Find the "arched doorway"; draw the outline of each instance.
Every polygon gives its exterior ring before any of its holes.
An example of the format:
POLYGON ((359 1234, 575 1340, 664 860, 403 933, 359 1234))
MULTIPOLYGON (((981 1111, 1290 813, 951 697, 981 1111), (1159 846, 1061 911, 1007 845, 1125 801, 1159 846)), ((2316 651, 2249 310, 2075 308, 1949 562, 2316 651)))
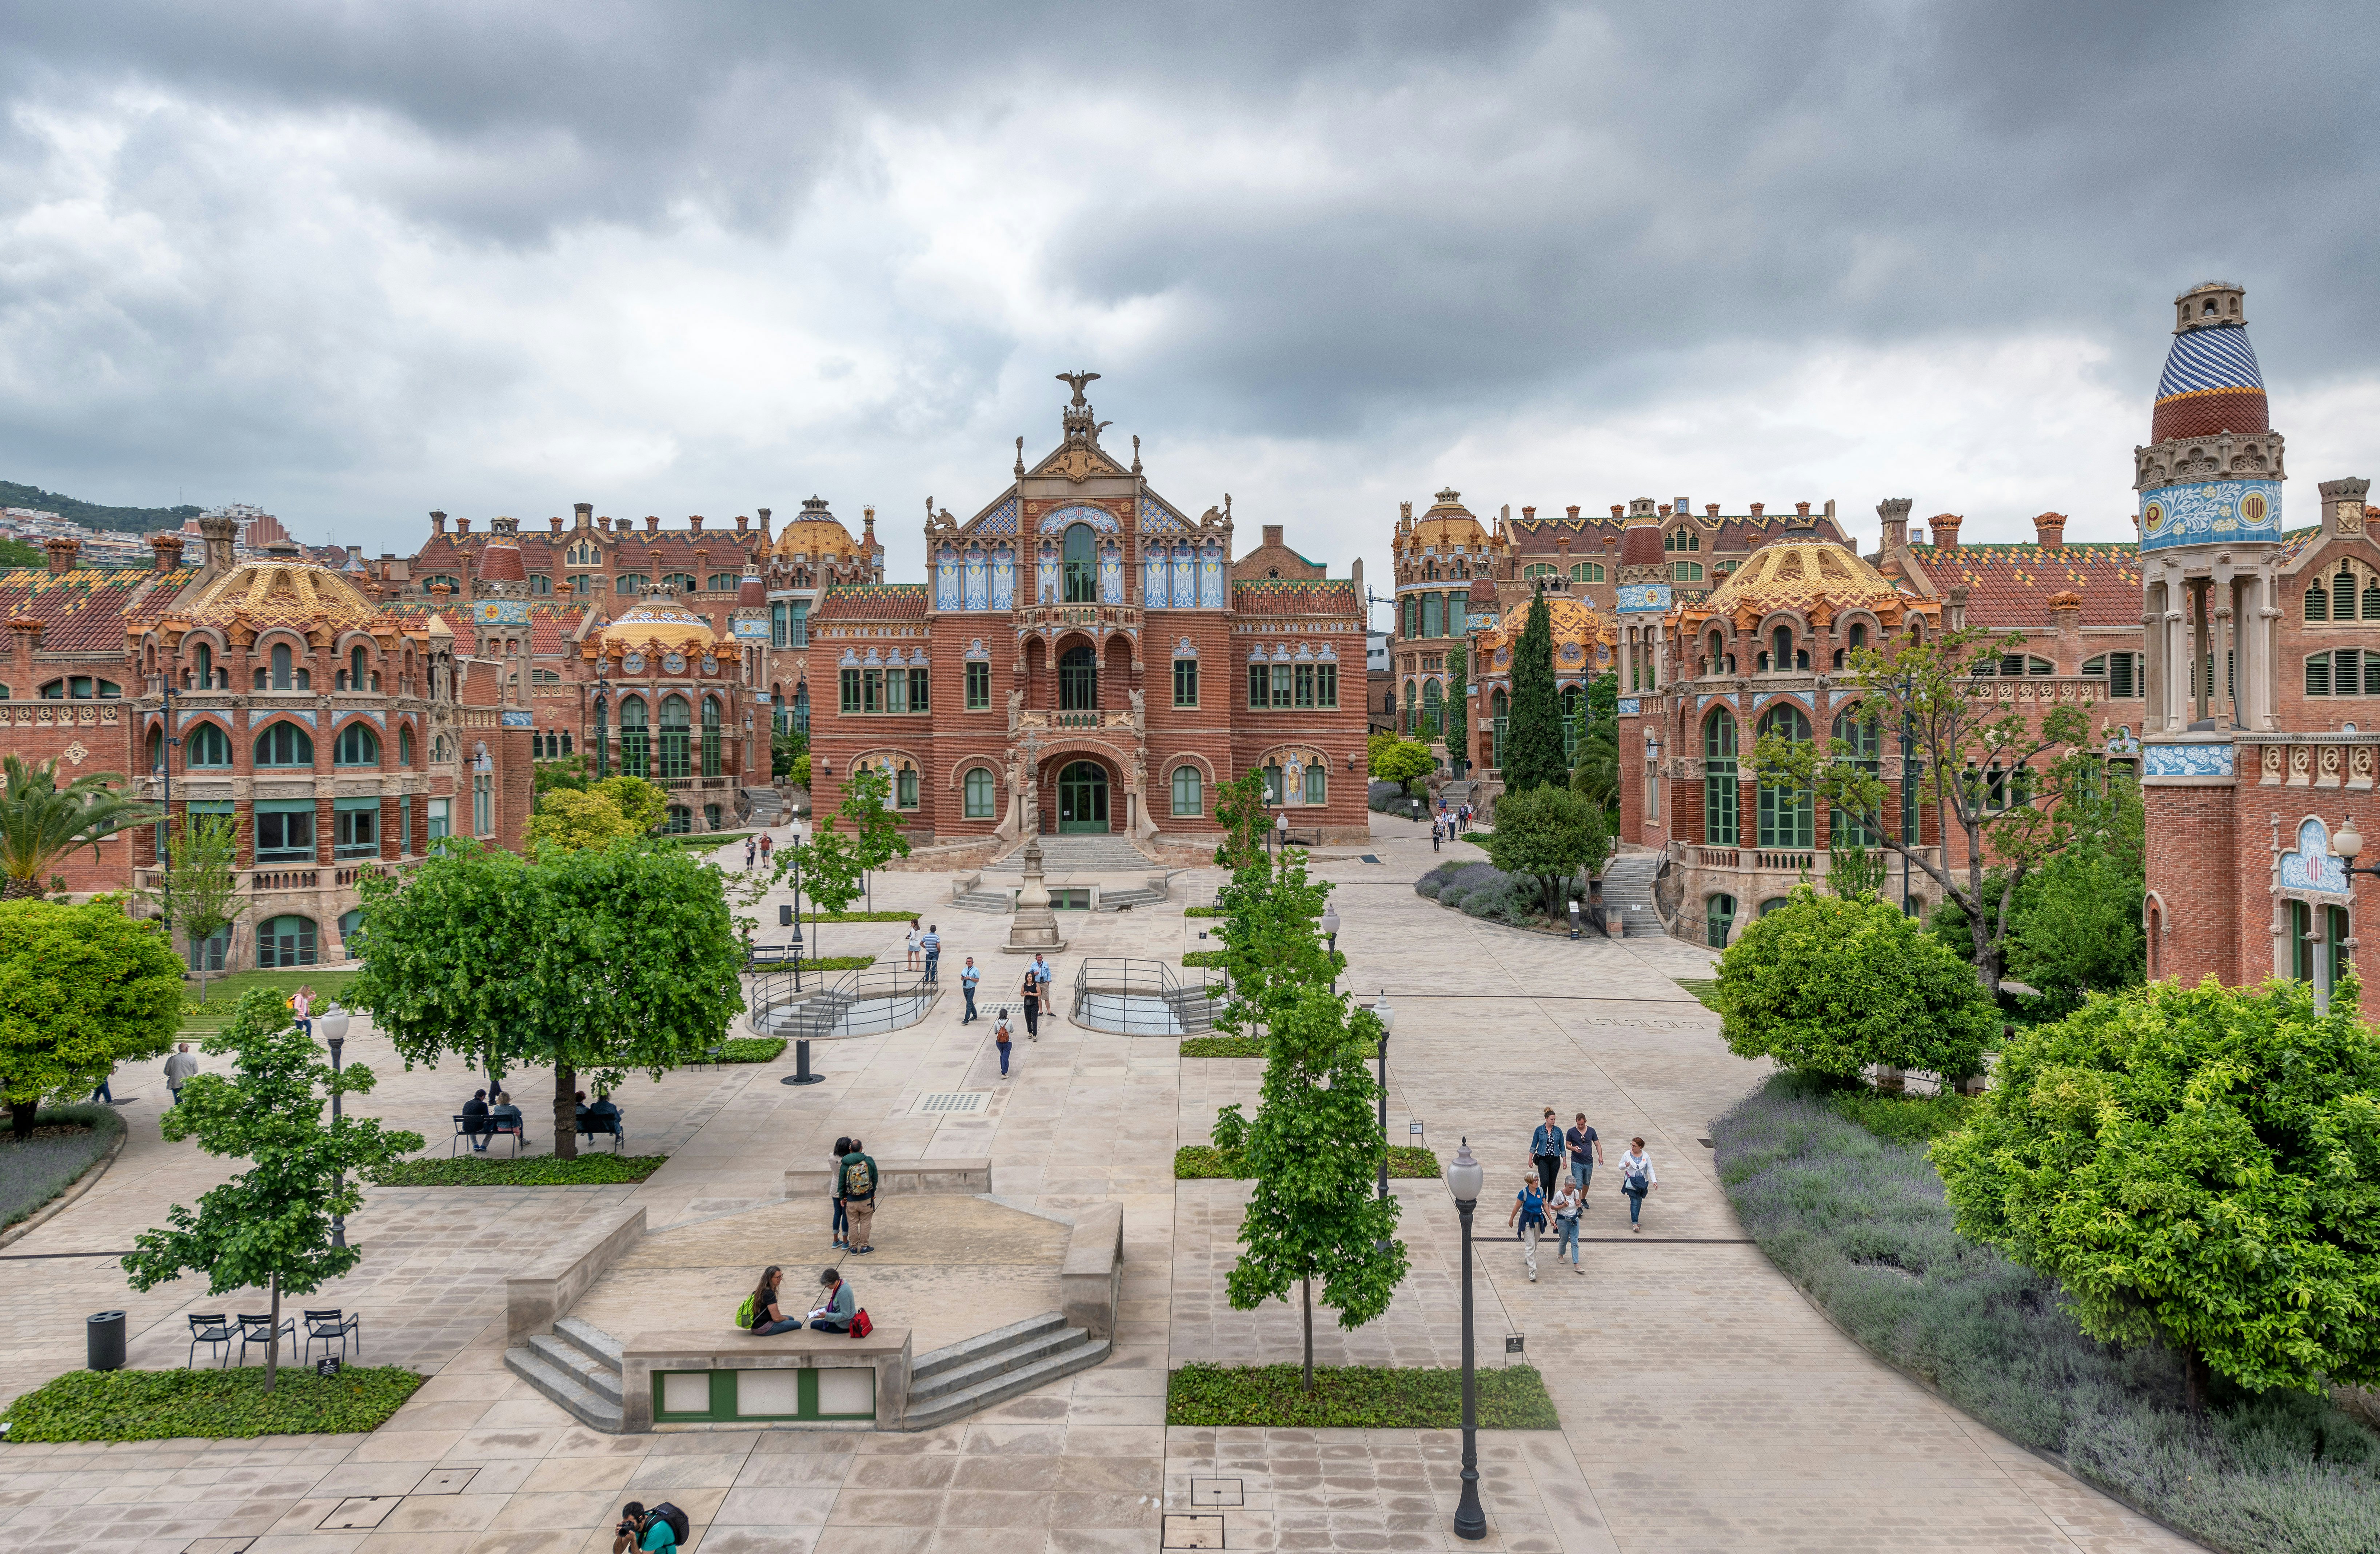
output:
POLYGON ((1098 762, 1077 759, 1062 769, 1058 781, 1058 833, 1107 833, 1110 830, 1108 773, 1098 762))

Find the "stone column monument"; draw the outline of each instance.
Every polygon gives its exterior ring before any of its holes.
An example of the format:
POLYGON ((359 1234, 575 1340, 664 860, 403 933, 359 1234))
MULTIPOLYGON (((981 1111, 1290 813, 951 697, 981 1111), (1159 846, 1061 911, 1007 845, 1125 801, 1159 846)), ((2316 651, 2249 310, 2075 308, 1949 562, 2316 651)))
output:
POLYGON ((1064 950, 1044 878, 1042 855, 1037 836, 1028 838, 1023 856, 1023 881, 1004 953, 1014 954, 1050 953, 1064 950))

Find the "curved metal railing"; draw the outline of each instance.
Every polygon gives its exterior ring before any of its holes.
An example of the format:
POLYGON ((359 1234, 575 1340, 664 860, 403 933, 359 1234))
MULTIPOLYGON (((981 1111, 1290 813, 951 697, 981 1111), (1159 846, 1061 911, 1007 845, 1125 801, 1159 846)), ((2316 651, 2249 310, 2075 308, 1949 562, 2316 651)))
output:
POLYGON ((804 972, 804 989, 796 993, 793 971, 772 971, 757 977, 747 1000, 750 1027, 758 1034, 793 1040, 827 1039, 886 1032, 918 1023, 929 1010, 939 987, 925 982, 921 974, 901 967, 868 968, 825 975, 804 972))
POLYGON ((1069 1018, 1076 1024, 1115 1034, 1178 1037, 1212 1031, 1215 998, 1208 989, 1223 982, 1223 973, 1197 968, 1180 970, 1164 962, 1117 957, 1087 957, 1078 965, 1069 1018))

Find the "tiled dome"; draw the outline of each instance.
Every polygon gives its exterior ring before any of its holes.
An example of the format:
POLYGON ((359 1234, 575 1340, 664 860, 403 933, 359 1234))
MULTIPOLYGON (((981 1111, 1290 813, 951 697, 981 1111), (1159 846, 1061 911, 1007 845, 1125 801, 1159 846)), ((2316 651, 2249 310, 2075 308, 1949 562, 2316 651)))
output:
POLYGON ((801 516, 786 525, 774 542, 771 553, 781 560, 805 555, 817 559, 838 558, 856 554, 859 548, 848 531, 832 515, 824 500, 815 496, 803 501, 801 516))
POLYGON ((603 628, 602 640, 635 647, 656 641, 664 647, 707 647, 715 645, 719 637, 703 615, 672 600, 658 598, 640 601, 603 628))
POLYGON ((2268 407, 2259 365, 2240 312, 2241 289, 2223 282, 2206 282, 2177 297, 2178 328, 2156 391, 2151 441, 2232 432, 2264 432, 2270 429, 2268 407))
POLYGON ((1450 555, 1457 546, 1466 547, 1466 553, 1476 554, 1487 547, 1489 536, 1481 522, 1459 503, 1460 492, 1448 488, 1438 492, 1435 504, 1414 523, 1410 531, 1397 537, 1397 549, 1416 557, 1431 547, 1439 556, 1450 555))
POLYGON ((1712 614, 1730 614, 1747 607, 1759 613, 1775 609, 1804 609, 1822 601, 1835 611, 1861 604, 1873 605, 1899 598, 1895 586, 1848 547, 1828 541, 1795 539, 1769 544, 1755 552, 1703 604, 1712 614))
MULTIPOLYGON (((1554 666, 1558 676, 1593 672, 1612 637, 1606 622, 1589 604, 1566 593, 1545 594, 1552 634, 1554 666)), ((1512 605, 1495 624, 1481 633, 1477 651, 1480 662, 1474 669, 1475 675, 1504 673, 1510 670, 1510 650, 1524 631, 1533 600, 1512 605)))
POLYGON ((274 558, 238 565, 206 585, 186 615, 194 624, 227 625, 241 613, 255 626, 279 625, 305 628, 321 615, 334 631, 368 626, 380 612, 349 579, 329 567, 293 560, 274 558))

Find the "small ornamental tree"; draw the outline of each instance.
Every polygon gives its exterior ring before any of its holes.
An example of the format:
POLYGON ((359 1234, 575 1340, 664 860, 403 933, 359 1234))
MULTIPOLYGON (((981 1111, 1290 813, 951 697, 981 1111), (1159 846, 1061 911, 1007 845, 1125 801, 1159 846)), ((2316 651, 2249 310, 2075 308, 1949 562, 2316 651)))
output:
POLYGON ((527 826, 526 840, 531 847, 542 845, 575 850, 603 846, 617 839, 637 835, 644 829, 632 824, 609 797, 595 792, 558 787, 540 795, 527 826))
POLYGON ((1538 880, 1541 900, 1549 915, 1559 912, 1564 882, 1580 874, 1599 875, 1613 848, 1602 808, 1585 796, 1564 786, 1509 791, 1496 800, 1493 830, 1482 841, 1496 868, 1538 880))
POLYGON ((1522 632, 1512 650, 1511 706, 1501 770, 1508 793, 1524 793, 1545 785, 1568 786, 1570 770, 1564 748, 1561 710, 1555 687, 1550 615, 1541 583, 1535 592, 1522 632))
POLYGON ((902 832, 902 817, 886 806, 891 795, 891 778, 880 768, 864 768, 851 771, 835 816, 822 820, 817 830, 846 830, 853 841, 864 884, 868 890, 872 909, 872 872, 884 867, 895 856, 909 856, 913 848, 902 832))
POLYGON ((1427 745, 1417 740, 1391 740, 1371 752, 1369 762, 1370 776, 1406 784, 1415 778, 1426 776, 1435 770, 1437 764, 1427 745))
POLYGON ((1244 1122, 1235 1105, 1218 1115, 1217 1146, 1241 1152, 1256 1182, 1238 1237, 1243 1251, 1225 1281, 1234 1309, 1252 1310, 1298 1286, 1301 1296, 1305 1390, 1313 1391, 1313 1282, 1320 1280, 1322 1304, 1338 1311, 1341 1328, 1352 1330, 1384 1314, 1407 1269, 1406 1248, 1393 1238, 1401 1205, 1375 1195, 1374 1177, 1383 1143, 1374 1111, 1378 1092, 1366 1058, 1378 1048, 1379 1024, 1368 1010, 1348 1011, 1345 998, 1309 981, 1270 997, 1268 1059, 1256 1116, 1244 1122))
POLYGON ((1329 947, 1316 928, 1333 885, 1308 878, 1304 850, 1292 850, 1274 864, 1258 850, 1218 892, 1223 913, 1215 934, 1221 943, 1220 965, 1228 974, 1230 993, 1212 1021, 1218 1029, 1232 1035, 1259 1035, 1269 1028, 1281 1002, 1304 988, 1330 985, 1346 958, 1329 947))
POLYGON ((1446 653, 1445 662, 1448 677, 1445 709, 1445 745, 1451 761, 1463 763, 1469 756, 1468 690, 1467 662, 1468 646, 1467 641, 1455 644, 1446 653))
POLYGON ((42 895, 55 866, 81 848, 93 846, 116 832, 154 818, 155 809, 117 785, 124 780, 114 772, 91 773, 57 787, 57 760, 30 763, 13 753, 0 766, 0 899, 12 900, 42 895))
POLYGON ((1224 836, 1214 856, 1217 865, 1239 872, 1253 863, 1262 864, 1265 856, 1265 832, 1269 820, 1266 804, 1267 791, 1261 773, 1251 771, 1219 787, 1216 795, 1216 814, 1224 836))
POLYGON ((1723 1017, 1722 1035, 1731 1051, 1744 1058, 1768 1057, 1786 1067, 1853 1080, 1871 1063, 1933 1071, 1950 1082, 1980 1071, 1985 1045, 1998 1030, 1996 1006, 1969 966, 1925 934, 1916 921, 1873 899, 1825 897, 1803 884, 1783 905, 1752 921, 1722 955, 1715 996, 1723 1017))
POLYGON ((200 948, 218 932, 234 925, 255 898, 242 893, 237 869, 239 832, 236 815, 186 815, 167 844, 167 875, 173 920, 167 927, 180 929, 198 972, 201 1004, 206 1002, 208 966, 200 948))
POLYGON ((2380 1380, 2380 1036, 2356 1017, 2357 989, 2350 974, 2321 1015, 2306 985, 2279 979, 2251 989, 2167 982, 2090 1002, 2062 1023, 2022 1029, 2001 1052, 1993 1086, 1964 1128, 1932 1146, 1961 1232, 2059 1282, 2083 1329, 2102 1341, 2135 1343, 2153 1338, 2184 1355, 2191 1402, 2204 1409, 2213 1372, 2253 1390, 2374 1385, 2380 1380))
POLYGON ((127 918, 117 903, 103 900, 74 906, 37 899, 0 903, 0 1096, 9 1107, 13 1136, 29 1137, 42 1099, 81 1099, 123 1062, 157 1057, 170 1050, 180 1022, 182 972, 161 923, 127 918))
POLYGON ((249 1169, 200 1196, 196 1212, 177 1203, 168 1209, 168 1228, 138 1233, 135 1252, 122 1259, 132 1289, 144 1292, 194 1269, 207 1274, 211 1296, 262 1285, 269 1293, 273 1335, 267 1348, 265 1391, 276 1382, 282 1295, 309 1294, 354 1268, 363 1257, 360 1247, 334 1244, 334 1220, 358 1213, 362 1204, 361 1184, 370 1173, 426 1144, 418 1133, 383 1129, 375 1119, 346 1113, 334 1124, 325 1116, 330 1096, 368 1094, 376 1082, 367 1066, 349 1062, 335 1074, 316 1044, 296 1029, 279 995, 261 988, 244 994, 229 1027, 204 1041, 204 1050, 235 1058, 230 1076, 201 1073, 186 1080, 179 1104, 162 1114, 161 1130, 168 1141, 193 1137, 209 1155, 249 1161, 249 1169))

